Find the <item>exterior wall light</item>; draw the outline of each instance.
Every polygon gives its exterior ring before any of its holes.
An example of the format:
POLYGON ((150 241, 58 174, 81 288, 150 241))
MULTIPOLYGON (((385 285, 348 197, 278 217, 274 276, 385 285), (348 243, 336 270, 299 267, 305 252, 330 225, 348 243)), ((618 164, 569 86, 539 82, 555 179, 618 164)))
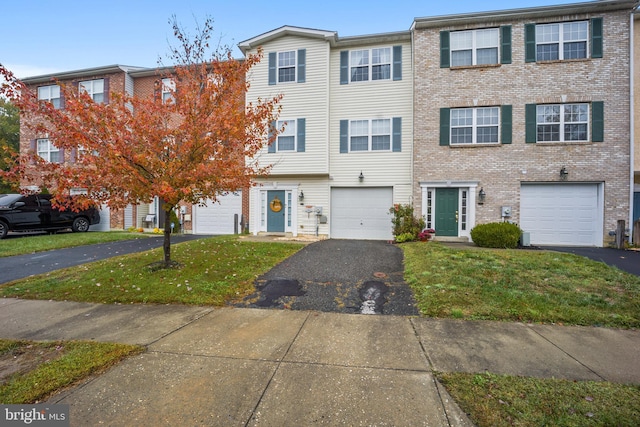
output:
POLYGON ((560 171, 560 179, 562 180, 566 180, 568 176, 569 172, 567 170, 565 166, 563 166, 560 171))
POLYGON ((361 183, 364 179, 364 176, 362 172, 363 171, 361 171, 358 177, 358 178, 361 183))
POLYGON ((303 191, 300 191, 299 196, 298 194, 298 199, 301 205, 303 204, 304 199, 304 195, 303 191))
POLYGON ((486 197, 486 193, 482 187, 481 188, 478 194, 478 204, 483 205, 486 197))

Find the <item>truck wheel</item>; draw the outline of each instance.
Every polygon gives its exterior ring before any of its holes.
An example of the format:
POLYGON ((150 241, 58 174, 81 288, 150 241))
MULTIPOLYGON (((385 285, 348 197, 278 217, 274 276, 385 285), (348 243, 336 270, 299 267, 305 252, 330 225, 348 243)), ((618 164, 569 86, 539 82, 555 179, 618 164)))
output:
POLYGON ((87 218, 83 217, 78 217, 73 220, 72 228, 73 232, 85 232, 89 230, 90 224, 87 218))
POLYGON ((6 236, 8 231, 8 227, 4 222, 0 221, 0 239, 2 239, 6 236))

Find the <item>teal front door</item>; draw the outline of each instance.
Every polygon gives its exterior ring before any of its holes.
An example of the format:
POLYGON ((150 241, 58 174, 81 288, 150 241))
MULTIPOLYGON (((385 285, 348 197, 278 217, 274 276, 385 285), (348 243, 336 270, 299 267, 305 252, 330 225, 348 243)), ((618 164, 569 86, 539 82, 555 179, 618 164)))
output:
POLYGON ((276 191, 267 191, 267 232, 285 232, 285 215, 286 211, 285 206, 285 190, 278 190, 276 191))
POLYGON ((458 204, 459 192, 458 188, 436 188, 435 209, 435 224, 436 234, 440 236, 458 236, 458 204))

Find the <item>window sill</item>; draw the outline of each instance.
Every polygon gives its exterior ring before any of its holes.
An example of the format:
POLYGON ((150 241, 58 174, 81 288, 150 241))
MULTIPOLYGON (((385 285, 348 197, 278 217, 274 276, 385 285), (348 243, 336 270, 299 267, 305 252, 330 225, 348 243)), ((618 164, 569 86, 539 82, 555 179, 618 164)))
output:
POLYGON ((590 58, 567 59, 559 60, 546 60, 536 61, 532 63, 544 65, 552 64, 565 63, 569 63, 586 62, 591 60, 592 58, 588 57, 590 58))
POLYGON ((554 146, 561 145, 588 145, 595 144, 594 142, 590 141, 541 141, 534 144, 535 143, 528 143, 531 145, 554 146))
POLYGON ((497 143, 471 143, 467 144, 450 144, 449 147, 452 148, 472 148, 491 147, 497 147, 501 146, 506 144, 497 143))
POLYGON ((504 64, 498 63, 496 64, 490 64, 474 65, 454 66, 452 66, 448 67, 452 70, 474 69, 499 68, 504 64))

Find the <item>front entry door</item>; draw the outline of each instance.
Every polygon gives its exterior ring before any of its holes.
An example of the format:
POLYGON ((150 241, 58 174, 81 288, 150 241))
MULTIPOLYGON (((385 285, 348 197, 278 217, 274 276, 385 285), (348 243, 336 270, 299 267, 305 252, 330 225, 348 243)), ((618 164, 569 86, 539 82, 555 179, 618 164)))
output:
POLYGON ((285 190, 279 190, 275 191, 267 191, 267 232, 285 232, 285 215, 286 211, 285 206, 285 190))
POLYGON ((459 192, 458 188, 436 188, 435 211, 435 227, 437 235, 442 236, 458 236, 458 216, 459 218, 458 205, 459 192))

